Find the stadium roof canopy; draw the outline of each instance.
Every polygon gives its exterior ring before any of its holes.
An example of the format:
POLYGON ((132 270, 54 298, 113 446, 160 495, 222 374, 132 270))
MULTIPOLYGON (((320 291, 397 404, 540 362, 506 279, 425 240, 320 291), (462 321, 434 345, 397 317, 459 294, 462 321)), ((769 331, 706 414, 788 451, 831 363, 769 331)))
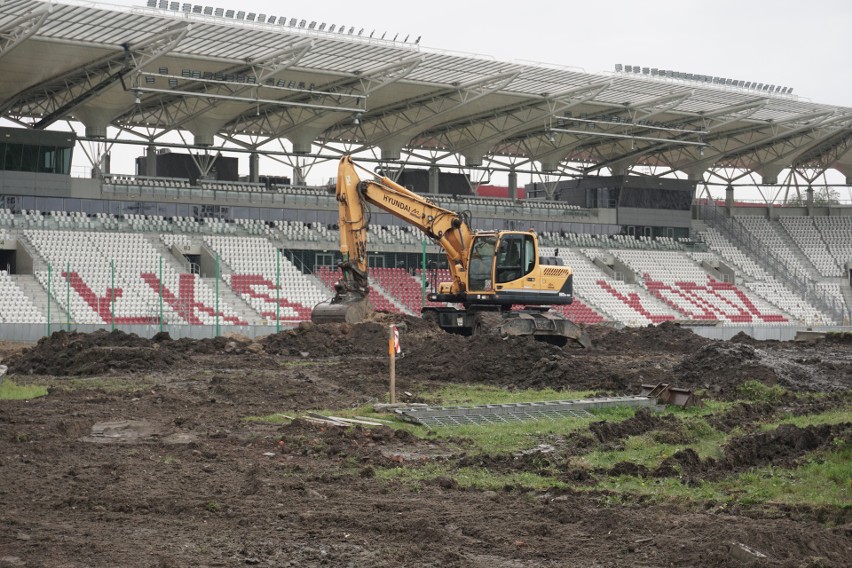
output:
POLYGON ((0 104, 3 118, 33 129, 46 129, 69 120, 84 124, 87 139, 160 145, 174 132, 185 134, 187 147, 322 156, 373 149, 381 160, 436 162, 452 158, 465 167, 547 172, 562 175, 593 175, 603 172, 625 173, 635 166, 651 166, 658 175, 675 172, 700 181, 710 172, 731 181, 744 172, 755 172, 767 184, 785 170, 815 177, 834 167, 852 180, 852 109, 800 100, 790 89, 721 78, 627 67, 611 73, 594 74, 571 68, 503 61, 424 48, 416 41, 379 38, 343 24, 339 27, 275 15, 255 14, 160 0, 141 0, 138 7, 126 8, 69 1, 7 0, 0 3, 0 104))

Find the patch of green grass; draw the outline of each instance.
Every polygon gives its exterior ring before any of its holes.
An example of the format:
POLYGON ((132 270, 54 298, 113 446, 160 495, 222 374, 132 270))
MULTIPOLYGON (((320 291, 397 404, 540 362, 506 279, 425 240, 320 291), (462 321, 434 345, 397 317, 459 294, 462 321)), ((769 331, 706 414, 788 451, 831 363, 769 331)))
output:
POLYGON ((429 404, 446 406, 496 404, 580 399, 591 395, 596 391, 559 391, 552 389, 532 389, 511 391, 497 387, 485 385, 452 385, 430 392, 421 394, 422 399, 429 404))
POLYGON ((741 399, 749 401, 757 401, 776 402, 787 392, 784 388, 778 385, 767 385, 755 380, 747 380, 737 387, 737 392, 741 399))
POLYGON ((852 407, 847 406, 843 408, 831 410, 825 412, 814 414, 809 414, 798 416, 787 416, 775 422, 761 424, 760 429, 765 431, 774 429, 783 424, 791 424, 803 428, 810 426, 815 426, 829 424, 837 424, 852 421, 852 407))
POLYGON ((723 439, 721 435, 702 440, 698 443, 680 444, 675 445, 655 442, 652 433, 629 437, 623 443, 624 450, 610 451, 595 451, 576 459, 576 463, 593 468, 611 469, 617 463, 627 461, 653 469, 666 459, 675 453, 688 447, 694 449, 702 458, 711 457, 717 457, 720 453, 718 440, 723 439))
POLYGON ((37 385, 19 385, 7 378, 0 384, 0 400, 27 400, 48 395, 47 387, 37 385))
POLYGON ((706 482, 701 482, 695 485, 685 485, 675 478, 645 478, 623 475, 615 477, 609 477, 602 479, 594 486, 578 486, 579 490, 602 491, 612 492, 627 495, 633 495, 649 497, 656 501, 703 502, 711 501, 724 502, 727 498, 724 492, 713 484, 706 482))
POLYGON ((483 425, 466 425, 451 427, 437 427, 433 429, 439 438, 464 439, 470 442, 473 448, 472 452, 491 454, 515 452, 533 447, 541 443, 583 428, 589 423, 591 419, 566 417, 564 418, 483 425))
POLYGON ((770 466, 753 470, 717 484, 720 489, 731 495, 733 499, 743 504, 753 504, 772 503, 822 505, 849 509, 852 505, 852 444, 838 442, 838 446, 834 451, 815 454, 797 468, 789 469, 770 466))
POLYGON ((710 399, 704 399, 701 406, 694 406, 686 408, 675 406, 670 406, 665 409, 663 413, 671 414, 682 417, 695 416, 711 416, 715 414, 723 412, 733 406, 733 402, 722 401, 710 399))

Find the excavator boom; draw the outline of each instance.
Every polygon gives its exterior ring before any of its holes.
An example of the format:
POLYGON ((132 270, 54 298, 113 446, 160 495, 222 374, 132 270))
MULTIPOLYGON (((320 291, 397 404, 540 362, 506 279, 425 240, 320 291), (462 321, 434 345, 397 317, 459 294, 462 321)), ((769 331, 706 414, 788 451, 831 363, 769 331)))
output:
POLYGON ((448 258, 453 281, 448 291, 456 294, 461 293, 464 285, 462 274, 465 270, 465 253, 472 240, 472 233, 466 220, 456 213, 438 206, 386 177, 378 176, 353 162, 350 156, 344 156, 339 162, 336 189, 341 240, 341 278, 335 285, 335 295, 329 303, 316 306, 312 313, 312 322, 317 323, 341 322, 354 323, 368 319, 372 311, 369 299, 369 292, 367 254, 368 204, 372 204, 417 227, 427 236, 442 247, 448 258), (371 176, 363 182, 358 173, 358 168, 371 176))

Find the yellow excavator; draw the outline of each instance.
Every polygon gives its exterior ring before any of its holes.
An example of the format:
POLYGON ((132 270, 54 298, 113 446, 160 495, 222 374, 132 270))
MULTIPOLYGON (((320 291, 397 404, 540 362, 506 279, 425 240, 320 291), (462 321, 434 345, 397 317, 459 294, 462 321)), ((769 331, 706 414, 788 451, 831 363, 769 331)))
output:
POLYGON ((368 206, 373 205, 418 228, 445 252, 451 278, 449 282, 434 283, 428 299, 440 305, 422 307, 421 317, 436 323, 445 330, 466 335, 527 335, 562 346, 571 339, 586 347, 590 346, 589 338, 579 327, 558 312, 551 310, 551 306, 572 304, 573 300, 573 273, 560 257, 540 257, 538 238, 534 231, 472 231, 467 214, 454 212, 441 207, 386 177, 377 175, 356 163, 347 155, 339 161, 336 191, 339 213, 341 276, 335 286, 335 295, 329 302, 319 304, 312 310, 312 322, 317 323, 347 322, 357 323, 371 319, 373 309, 369 299, 368 263, 367 258, 368 206), (358 169, 369 175, 362 180, 358 174, 358 169))

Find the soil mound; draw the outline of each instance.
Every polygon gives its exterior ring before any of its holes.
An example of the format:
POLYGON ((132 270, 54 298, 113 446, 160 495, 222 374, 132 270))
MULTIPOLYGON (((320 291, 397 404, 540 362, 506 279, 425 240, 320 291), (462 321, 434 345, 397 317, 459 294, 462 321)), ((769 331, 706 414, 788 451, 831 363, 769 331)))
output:
POLYGON ((657 325, 649 325, 645 327, 616 329, 603 326, 589 326, 586 330, 592 340, 595 350, 618 351, 673 352, 681 353, 694 351, 714 341, 697 335, 690 330, 672 322, 664 322, 657 325))
POLYGON ((251 350, 250 347, 253 343, 251 339, 238 337, 218 336, 220 337, 198 339, 184 338, 176 340, 160 340, 164 347, 173 352, 185 354, 198 354, 207 355, 228 353, 235 354, 243 354, 251 350))
POLYGON ((763 420, 777 412, 777 405, 766 401, 750 403, 739 402, 735 404, 729 409, 723 413, 709 418, 708 423, 714 428, 723 432, 729 432, 737 427, 744 428, 763 420))
POLYGON ((601 443, 608 443, 623 439, 630 436, 640 435, 655 430, 678 429, 678 419, 672 415, 656 415, 646 408, 640 408, 632 418, 616 423, 604 421, 590 423, 589 429, 601 443))
POLYGON ((530 388, 623 390, 638 383, 619 372, 611 372, 596 359, 587 357, 580 350, 568 350, 528 337, 462 337, 443 332, 401 339, 405 356, 397 361, 398 375, 421 380, 438 380, 456 383, 475 383, 496 385, 511 389, 526 389, 530 388))
POLYGON ((789 424, 783 424, 771 431, 757 433, 732 439, 724 448, 724 461, 730 469, 768 465, 791 465, 792 461, 806 453, 835 442, 835 438, 843 438, 848 444, 852 439, 852 423, 847 422, 842 424, 821 425, 802 428, 789 424))
POLYGON ((712 480, 754 467, 760 467, 772 464, 779 467, 795 467, 798 459, 807 454, 834 443, 839 439, 847 443, 852 439, 852 423, 811 426, 802 428, 789 424, 784 424, 771 431, 751 434, 734 438, 723 447, 723 456, 719 461, 709 457, 703 461, 692 448, 686 448, 675 453, 661 462, 659 466, 649 474, 653 477, 667 477, 682 476, 687 482, 702 479, 712 480))
POLYGON ((515 454, 509 454, 462 456, 454 465, 458 468, 470 467, 486 469, 493 473, 509 474, 521 472, 544 476, 552 475, 554 471, 558 471, 564 463, 564 460, 549 448, 537 448, 531 451, 515 454))
POLYGON ((714 342, 701 347, 693 354, 686 356, 683 361, 674 368, 674 375, 678 377, 678 386, 689 388, 704 388, 724 397, 726 392, 732 398, 736 393, 736 387, 747 380, 755 380, 768 384, 775 384, 779 381, 776 372, 764 363, 757 349, 746 343, 714 342))
POLYGON ((432 442, 424 441, 405 430, 395 430, 387 426, 368 428, 354 426, 350 428, 321 426, 301 419, 297 419, 281 428, 281 442, 279 449, 281 454, 331 458, 339 460, 352 460, 369 466, 388 466, 405 460, 405 456, 409 456, 416 452, 416 448, 431 446, 432 442))
POLYGON ((60 331, 42 339, 32 348, 26 350, 10 361, 9 369, 11 374, 29 374, 67 376, 89 376, 114 373, 133 373, 165 371, 182 361, 178 356, 168 350, 160 349, 159 345, 141 337, 118 330, 110 331, 100 330, 89 334, 60 331))
POLYGON ((300 357, 328 357, 346 355, 376 355, 387 352, 388 332, 386 327, 380 324, 371 322, 352 325, 347 323, 313 324, 309 322, 303 322, 295 329, 272 334, 260 340, 267 354, 300 357))
POLYGON ((825 338, 825 342, 837 345, 843 345, 852 346, 852 333, 846 332, 839 332, 837 333, 827 333, 825 338))

